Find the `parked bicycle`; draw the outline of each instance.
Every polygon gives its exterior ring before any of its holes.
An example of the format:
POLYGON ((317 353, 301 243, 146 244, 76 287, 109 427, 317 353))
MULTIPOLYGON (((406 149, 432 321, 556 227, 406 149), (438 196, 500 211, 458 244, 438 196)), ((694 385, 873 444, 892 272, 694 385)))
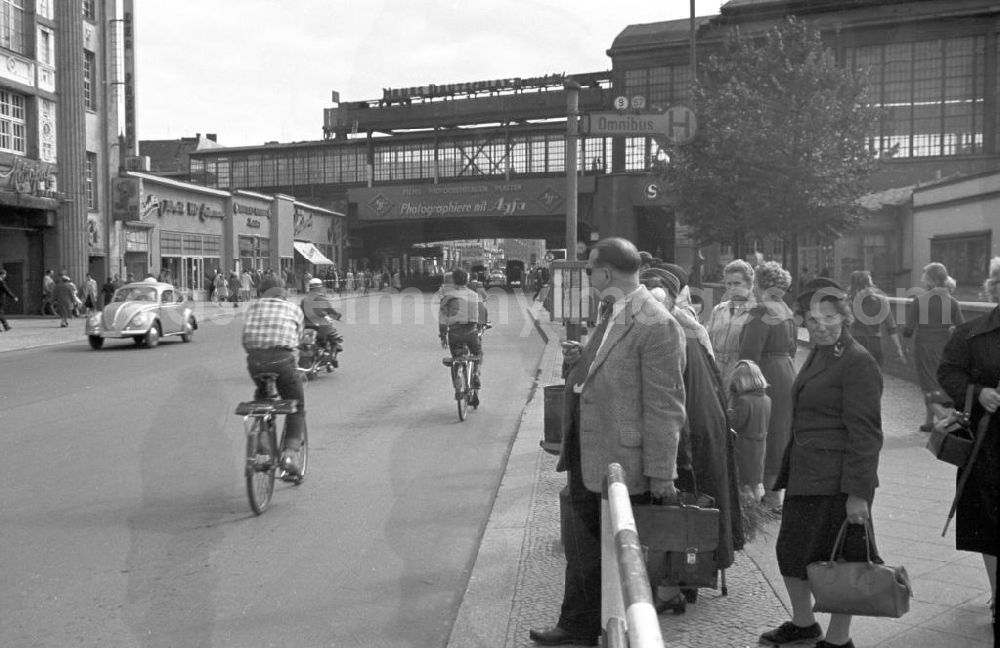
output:
POLYGON ((267 509, 272 497, 276 478, 297 485, 302 483, 306 475, 308 455, 308 444, 307 431, 303 430, 302 444, 299 452, 299 474, 288 473, 280 465, 280 450, 284 436, 279 440, 277 432, 277 416, 295 413, 300 403, 293 399, 281 399, 276 387, 277 373, 260 373, 254 379, 262 385, 266 394, 266 399, 240 402, 235 413, 244 417, 244 427, 246 439, 246 456, 245 475, 247 495, 251 508, 256 515, 260 515, 267 509))
MULTIPOLYGON (((479 395, 479 367, 482 360, 482 355, 472 355, 467 345, 463 344, 458 346, 453 355, 442 359, 442 363, 450 368, 452 383, 454 388, 459 420, 464 421, 470 406, 476 410, 480 404, 479 395)), ((488 322, 485 326, 479 327, 477 331, 480 337, 486 329, 492 328, 488 322)))

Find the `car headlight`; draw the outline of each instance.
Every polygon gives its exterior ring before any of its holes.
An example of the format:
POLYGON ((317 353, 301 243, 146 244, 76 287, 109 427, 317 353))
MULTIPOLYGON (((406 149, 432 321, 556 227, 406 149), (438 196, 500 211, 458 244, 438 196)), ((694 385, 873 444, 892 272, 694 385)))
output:
POLYGON ((101 318, 100 313, 93 313, 88 316, 86 324, 87 327, 95 327, 99 326, 101 318))
POLYGON ((140 313, 136 315, 130 320, 128 324, 128 328, 132 328, 141 327, 145 319, 144 315, 140 313))

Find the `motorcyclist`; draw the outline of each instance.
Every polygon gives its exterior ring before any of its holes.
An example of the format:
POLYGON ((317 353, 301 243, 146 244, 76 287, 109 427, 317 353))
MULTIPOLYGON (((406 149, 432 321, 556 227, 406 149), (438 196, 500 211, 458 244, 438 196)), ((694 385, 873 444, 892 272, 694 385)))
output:
MULTIPOLYGON (((462 345, 466 345, 470 353, 481 358, 483 354, 480 336, 480 328, 486 326, 488 319, 486 306, 479 294, 468 287, 469 274, 465 270, 457 269, 452 272, 453 287, 442 295, 439 311, 439 336, 443 348, 449 348, 454 356, 462 345)), ((481 386, 481 367, 482 359, 474 364, 471 387, 478 390, 481 386)))
POLYGON ((332 298, 325 292, 322 279, 313 278, 308 281, 308 292, 301 301, 301 308, 304 314, 305 328, 317 330, 317 344, 324 348, 332 355, 334 351, 343 351, 342 343, 343 339, 333 325, 333 320, 341 320, 341 314, 334 308, 332 298))

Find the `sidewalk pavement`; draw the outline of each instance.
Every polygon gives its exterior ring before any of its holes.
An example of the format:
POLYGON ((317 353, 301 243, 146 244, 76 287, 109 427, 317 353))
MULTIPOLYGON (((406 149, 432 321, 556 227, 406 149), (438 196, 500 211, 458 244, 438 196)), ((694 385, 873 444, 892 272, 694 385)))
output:
MULTIPOLYGON (((954 522, 943 539, 941 533, 954 494, 955 469, 933 458, 924 448, 926 435, 917 431, 925 412, 917 386, 887 375, 883 399, 884 444, 879 467, 880 484, 872 507, 880 553, 888 565, 905 565, 915 590, 909 613, 899 619, 855 617, 851 636, 857 648, 986 648, 993 645, 989 608, 989 584, 981 556, 954 550, 954 522)), ((562 329, 550 323, 546 312, 535 302, 530 313, 547 343, 537 371, 536 389, 527 403, 447 648, 525 648, 536 645, 528 639, 529 628, 554 626, 559 614, 565 565, 559 535, 558 495, 566 476, 554 472, 556 458, 538 447, 544 431, 542 386, 560 383, 562 329)), ((760 633, 790 619, 790 606, 773 550, 779 523, 773 522, 764 537, 745 547, 726 574, 729 595, 723 597, 718 590, 701 589, 698 600, 682 615, 667 613, 659 617, 667 648, 719 648, 755 646, 760 633)), ((829 615, 816 615, 825 629, 829 615)), ((796 361, 800 364, 806 355, 803 346, 796 361)))

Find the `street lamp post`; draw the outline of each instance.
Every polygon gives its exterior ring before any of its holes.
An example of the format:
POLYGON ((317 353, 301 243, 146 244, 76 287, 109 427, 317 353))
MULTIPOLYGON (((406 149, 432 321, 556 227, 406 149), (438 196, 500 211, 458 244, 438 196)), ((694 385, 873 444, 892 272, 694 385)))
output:
MULTIPOLYGON (((579 125, 579 92, 581 85, 572 78, 567 78, 564 83, 564 88, 567 92, 567 121, 565 158, 566 162, 566 189, 567 193, 566 208, 566 227, 565 238, 566 260, 577 261, 577 251, 578 184, 577 180, 579 125)), ((566 335, 568 340, 580 341, 580 324, 567 321, 566 326, 566 335)))

